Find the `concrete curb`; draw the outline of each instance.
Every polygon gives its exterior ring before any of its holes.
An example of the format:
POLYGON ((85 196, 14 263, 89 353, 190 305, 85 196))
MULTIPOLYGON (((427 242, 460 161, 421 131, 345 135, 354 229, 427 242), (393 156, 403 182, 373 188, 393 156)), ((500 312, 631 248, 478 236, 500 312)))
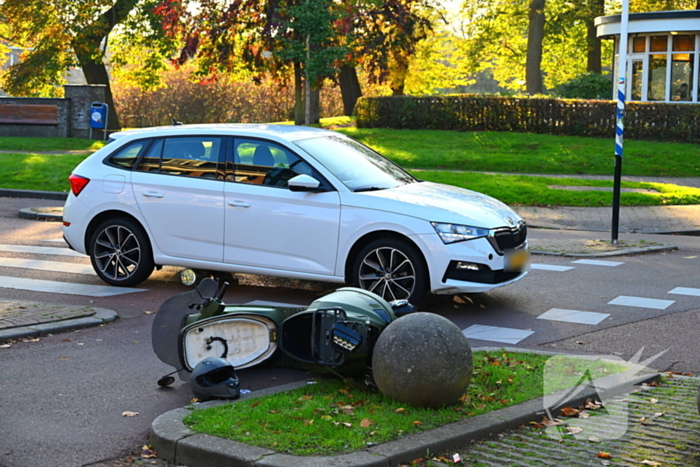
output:
MULTIPOLYGON (((301 467, 346 466, 377 467, 389 467, 424 456, 427 450, 434 452, 454 449, 474 441, 484 439, 533 421, 538 423, 545 414, 545 398, 541 397, 492 412, 354 452, 335 456, 292 456, 213 436, 195 433, 184 425, 183 420, 192 410, 236 402, 222 401, 197 405, 189 409, 185 408, 175 409, 160 416, 153 421, 151 428, 151 441, 160 457, 170 462, 194 467, 243 466, 287 467, 291 465, 301 467)), ((659 378, 660 374, 656 372, 639 375, 639 368, 631 366, 629 371, 596 380, 573 398, 565 398, 571 391, 566 389, 547 396, 549 400, 565 400, 569 406, 583 405, 587 399, 600 400, 629 392, 633 387, 659 378)), ((259 397, 304 386, 306 382, 292 384, 244 395, 240 400, 259 397)), ((547 352, 540 352, 549 355, 566 355, 547 352)), ((559 415, 559 411, 554 411, 554 416, 559 415)))
POLYGON ((96 314, 92 316, 65 320, 7 329, 0 330, 0 343, 24 338, 33 338, 45 336, 51 334, 56 334, 74 330, 97 326, 116 321, 118 317, 117 313, 113 310, 102 308, 93 308, 96 314))
POLYGON ((69 194, 65 192, 56 192, 32 190, 8 189, 0 189, 0 197, 11 198, 20 198, 43 199, 65 201, 69 194))
POLYGON ((24 208, 19 210, 18 214, 20 218, 35 220, 58 221, 62 221, 62 208, 61 210, 61 214, 57 214, 52 212, 41 212, 44 211, 49 211, 61 208, 24 208))
POLYGON ((607 257, 642 254, 669 251, 674 251, 678 250, 678 247, 674 245, 668 245, 666 246, 655 246, 639 248, 633 248, 615 251, 592 253, 564 253, 530 250, 530 254, 569 257, 607 257))

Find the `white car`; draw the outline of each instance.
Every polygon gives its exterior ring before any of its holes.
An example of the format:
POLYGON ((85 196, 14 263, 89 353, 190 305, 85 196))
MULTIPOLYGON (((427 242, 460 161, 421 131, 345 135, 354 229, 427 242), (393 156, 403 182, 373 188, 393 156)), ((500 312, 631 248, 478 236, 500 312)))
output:
POLYGON ((449 294, 485 292, 523 278, 528 270, 527 231, 523 219, 506 205, 490 197, 469 190, 419 180, 367 146, 334 131, 299 126, 256 124, 212 124, 208 125, 178 125, 126 131, 112 135, 111 142, 78 165, 70 177, 71 190, 63 211, 63 235, 72 249, 90 256, 96 273, 109 285, 133 286, 147 279, 155 267, 167 265, 199 270, 254 274, 339 283, 348 283, 374 292, 388 300, 406 299, 417 304, 427 292, 449 294))

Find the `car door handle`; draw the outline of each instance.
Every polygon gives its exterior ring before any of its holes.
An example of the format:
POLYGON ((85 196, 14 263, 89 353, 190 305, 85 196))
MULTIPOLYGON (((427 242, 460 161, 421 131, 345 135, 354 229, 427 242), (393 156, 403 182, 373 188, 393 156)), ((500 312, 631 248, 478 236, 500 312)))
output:
POLYGON ((226 203, 230 206, 235 207, 241 207, 246 208, 250 207, 250 203, 243 201, 237 200, 233 200, 235 201, 229 201, 226 203))
POLYGON ((142 193, 143 196, 149 198, 162 198, 165 196, 161 193, 149 191, 146 191, 142 193))

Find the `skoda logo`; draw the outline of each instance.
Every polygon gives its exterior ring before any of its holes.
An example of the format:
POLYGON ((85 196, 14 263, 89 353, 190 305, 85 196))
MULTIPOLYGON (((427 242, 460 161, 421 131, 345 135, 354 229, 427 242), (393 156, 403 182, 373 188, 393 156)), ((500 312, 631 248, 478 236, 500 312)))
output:
POLYGON ((514 226, 514 222, 512 218, 508 217, 507 216, 506 220, 509 225, 514 226))

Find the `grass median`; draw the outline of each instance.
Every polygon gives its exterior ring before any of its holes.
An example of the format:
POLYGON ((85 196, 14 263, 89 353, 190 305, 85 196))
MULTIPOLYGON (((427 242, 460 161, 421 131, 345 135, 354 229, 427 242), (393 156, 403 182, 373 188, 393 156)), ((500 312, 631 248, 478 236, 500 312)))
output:
POLYGON ((398 402, 366 387, 336 379, 321 379, 311 385, 295 390, 195 411, 183 420, 189 428, 195 431, 293 455, 331 455, 356 451, 372 445, 386 442, 529 400, 543 396, 545 374, 558 376, 555 381, 547 380, 547 390, 555 390, 577 386, 584 375, 588 374, 594 379, 626 370, 624 364, 603 360, 592 361, 573 357, 555 359, 539 354, 503 351, 492 352, 480 351, 473 353, 474 369, 472 380, 465 394, 456 405, 435 409, 419 408, 398 402))

